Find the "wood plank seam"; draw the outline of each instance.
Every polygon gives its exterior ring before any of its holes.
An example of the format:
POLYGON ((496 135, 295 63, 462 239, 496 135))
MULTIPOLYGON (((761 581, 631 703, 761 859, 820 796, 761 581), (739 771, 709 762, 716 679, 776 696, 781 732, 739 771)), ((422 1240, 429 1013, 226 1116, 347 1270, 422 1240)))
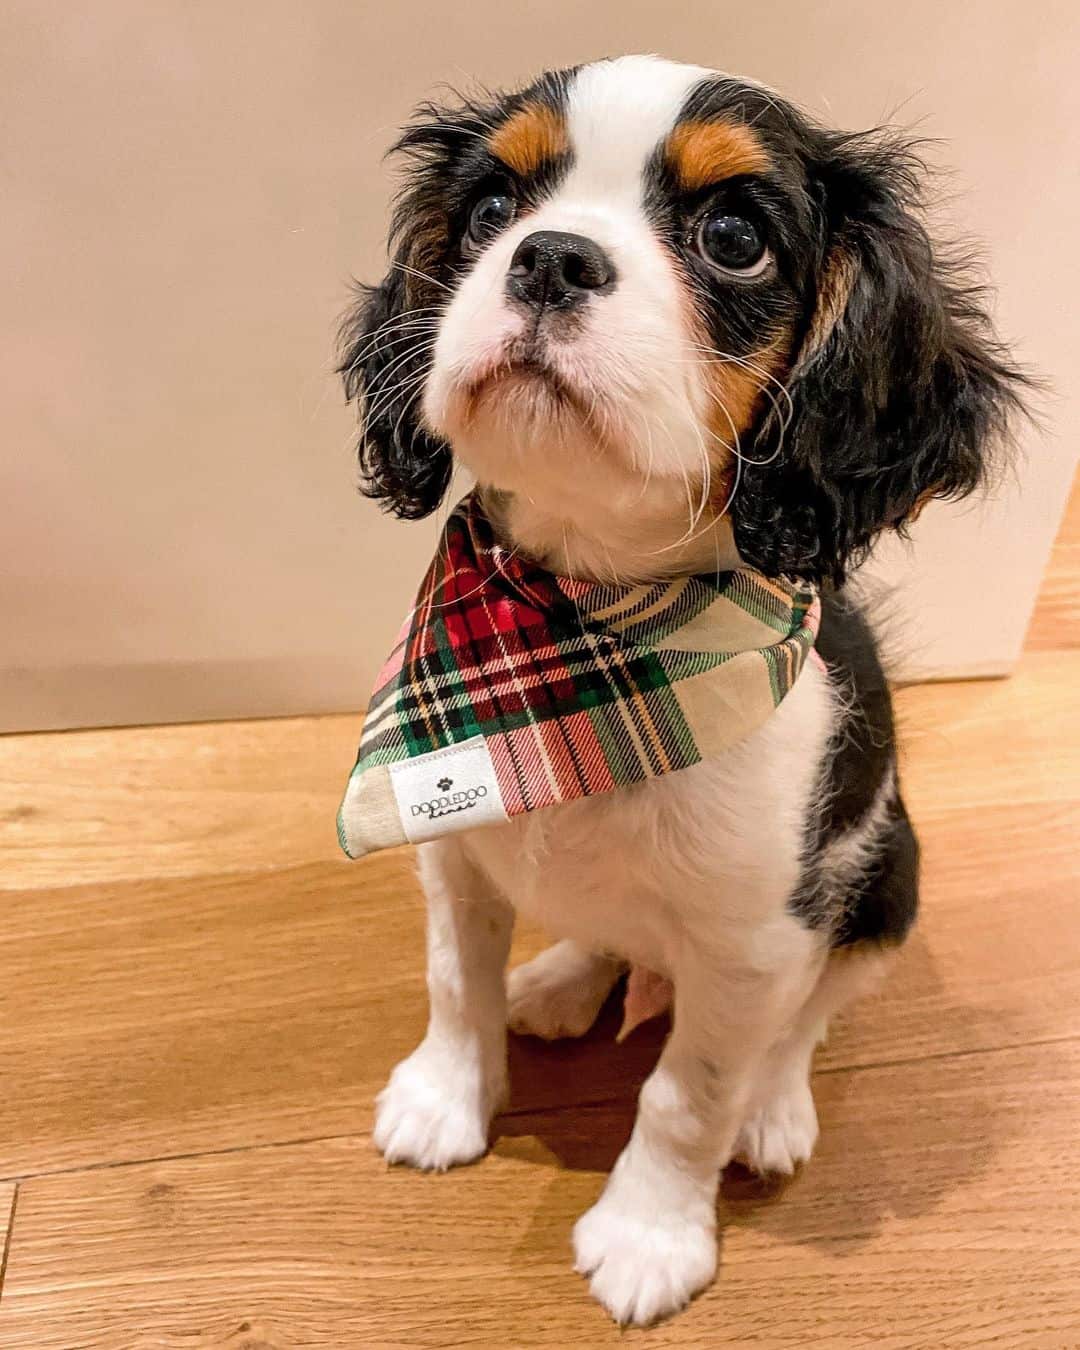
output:
POLYGON ((813 1069, 812 1078, 823 1077, 844 1073, 857 1073, 869 1070, 909 1067, 940 1060, 948 1060, 987 1056, 1013 1049, 1035 1048, 1062 1044, 1080 1039, 1072 1033, 1059 1036, 1041 1037, 1021 1039, 1003 1045, 968 1047, 963 1049, 932 1051, 913 1056, 872 1060, 846 1065, 841 1064, 813 1069))
POLYGON ((6 1228, 2 1257, 0 1257, 0 1301, 2 1301, 5 1280, 11 1248, 17 1207, 19 1196, 19 1182, 15 1181, 6 1228))
POLYGON ((358 1129, 340 1132, 252 1142, 217 1148, 156 1154, 129 1158, 121 1158, 60 1168, 43 1168, 23 1170, 19 1174, 0 1177, 0 1184, 19 1184, 31 1181, 81 1175, 124 1168, 231 1156, 255 1151, 259 1152, 366 1138, 371 1134, 370 1129, 358 1129))
MULTIPOLYGON (((14 1184, 15 1188, 4 1251, 4 1263, 0 1270, 0 1295, 10 1245, 19 1185, 25 1182, 169 1163, 201 1160, 369 1138, 372 1129, 362 1129, 253 1142, 218 1148, 155 1154, 52 1169, 46 1168, 27 1170, 16 1176, 0 1177, 0 1184, 14 1184)), ((810 1079, 860 1074, 864 1072, 906 1068, 943 1060, 985 1059, 1022 1050, 1080 1042, 1080 1037, 1067 1035, 1023 1040, 997 1046, 938 1052, 815 1069, 810 1079)), ((503 1110, 497 1119, 546 1118, 563 1114, 604 1110, 624 1103, 624 1096, 606 1095, 587 1101, 517 1107, 503 1110)))

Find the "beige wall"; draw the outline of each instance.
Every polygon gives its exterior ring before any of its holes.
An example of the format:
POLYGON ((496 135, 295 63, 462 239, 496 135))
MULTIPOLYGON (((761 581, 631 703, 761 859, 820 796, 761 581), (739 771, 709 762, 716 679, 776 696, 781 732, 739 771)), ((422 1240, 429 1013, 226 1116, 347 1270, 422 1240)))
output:
POLYGON ((906 642, 909 671, 1004 670, 1015 653, 1070 471, 1078 427, 1075 240, 1080 236, 1076 78, 1080 7, 1072 3, 965 2, 770 4, 469 0, 469 4, 106 0, 7 2, 0 18, 0 313, 3 317, 0 579, 0 726, 22 727, 327 709, 360 705, 428 551, 431 527, 390 524, 351 491, 350 421, 330 373, 332 334, 350 275, 377 276, 390 179, 379 157, 412 102, 440 82, 513 82, 542 67, 628 50, 652 50, 760 77, 839 125, 862 126, 892 114, 947 142, 933 153, 957 168, 952 216, 988 242, 1003 328, 1056 384, 1049 439, 1027 438, 1028 458, 1006 500, 972 515, 934 508, 920 525, 917 550, 889 560, 885 575, 915 590, 917 620, 906 642))

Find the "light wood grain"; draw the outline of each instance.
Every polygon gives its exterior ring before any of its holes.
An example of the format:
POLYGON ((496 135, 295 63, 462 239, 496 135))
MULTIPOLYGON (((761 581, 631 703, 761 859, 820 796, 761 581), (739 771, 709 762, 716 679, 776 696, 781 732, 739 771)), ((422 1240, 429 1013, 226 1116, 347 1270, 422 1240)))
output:
POLYGON ((337 803, 354 760, 361 720, 358 715, 0 737, 0 885, 7 887, 70 885, 79 882, 187 876, 268 868, 339 857, 334 824, 337 803))
POLYGON ((1047 566, 1029 627, 1026 644, 1029 650, 1056 650, 1080 647, 1080 473, 1078 473, 1047 566))
MULTIPOLYGON (((352 866, 343 862, 240 875, 13 893, 5 898, 0 1019, 6 1030, 3 1095, 0 1099, 0 1177, 92 1164, 346 1133, 370 1127, 372 1100, 392 1064, 418 1040, 424 1023, 422 907, 409 856, 404 850, 352 866)), ((819 1059, 829 1069, 1080 1034, 1080 852, 1075 848, 1080 812, 1075 801, 931 814, 921 828, 926 857, 923 919, 882 993, 844 1018, 819 1059)), ((663 1028, 651 1027, 616 1049, 612 1017, 582 1045, 550 1049, 530 1041, 516 1043, 515 1108, 602 1101, 623 1083, 640 1081, 654 1057, 663 1028)), ((517 960, 538 948, 542 936, 526 929, 518 943, 517 960)))
POLYGON ((487 1160, 441 1178, 386 1169, 363 1138, 34 1179, 23 1185, 0 1327, 3 1350, 72 1350, 72 1346, 176 1348, 415 1346, 831 1346, 1067 1347, 1076 1333, 1080 1152, 1075 1095, 1080 1047, 1070 1043, 833 1074, 818 1083, 824 1138, 814 1164, 783 1193, 729 1170, 722 1205, 722 1266, 719 1281, 677 1322, 648 1332, 619 1333, 588 1298, 567 1257, 574 1217, 595 1198, 627 1127, 626 1109, 556 1110, 510 1120, 487 1160))
POLYGON ((914 686, 897 691, 896 703, 901 739, 902 777, 907 801, 919 825, 938 812, 979 810, 997 805, 1051 804, 1062 799, 1080 800, 1080 650, 1063 652, 1036 652, 1026 655, 1010 679, 914 686))

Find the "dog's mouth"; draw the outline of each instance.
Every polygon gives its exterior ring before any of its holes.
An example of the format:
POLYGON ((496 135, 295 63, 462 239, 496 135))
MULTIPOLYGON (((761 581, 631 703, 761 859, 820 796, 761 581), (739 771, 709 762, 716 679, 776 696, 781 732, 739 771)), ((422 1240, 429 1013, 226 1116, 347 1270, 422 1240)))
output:
POLYGON ((528 418, 545 417, 572 417, 591 424, 591 405, 586 394, 555 367, 540 343, 533 339, 520 339, 508 345, 500 355, 471 376, 458 393, 467 417, 499 409, 505 413, 528 418))

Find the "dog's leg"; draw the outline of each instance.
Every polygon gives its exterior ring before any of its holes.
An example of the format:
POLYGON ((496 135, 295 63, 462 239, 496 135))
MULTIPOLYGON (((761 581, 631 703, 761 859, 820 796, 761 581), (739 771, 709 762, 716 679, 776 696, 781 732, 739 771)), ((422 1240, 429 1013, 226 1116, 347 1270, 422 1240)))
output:
POLYGON ((513 910, 490 886, 453 839, 423 845, 419 850, 419 868, 428 903, 427 925, 429 1021, 426 1037, 413 1054, 397 1065, 377 1103, 374 1143, 387 1159, 437 1171, 473 1160, 486 1151, 489 1124, 506 1095, 506 1002, 504 973, 513 927, 513 910))
POLYGON ((576 1269, 591 1277, 591 1291, 619 1323, 645 1324, 675 1311, 712 1280, 716 1266, 715 1205, 720 1168, 729 1158, 739 1125, 745 1117, 757 1071, 770 1046, 809 994, 822 964, 815 938, 793 919, 782 917, 748 934, 740 950, 711 951, 705 942, 688 940, 674 971, 675 1003, 673 1030, 656 1069, 642 1088, 634 1130, 597 1204, 577 1222, 574 1234, 576 1269))
POLYGON ((818 1136, 819 1128, 810 1081, 811 1062, 816 1047, 824 1037, 826 1028, 823 1019, 799 1020, 795 1028, 771 1049, 760 1066, 748 1110, 733 1147, 733 1156, 759 1175, 791 1175, 797 1165, 809 1160, 818 1136))
POLYGON ((810 1083, 811 1063, 816 1046, 825 1039, 829 1018, 851 1001, 865 994, 880 980, 892 954, 875 944, 843 948, 833 952, 814 990, 789 1029, 769 1051, 760 1068, 753 1090, 750 1106, 735 1143, 733 1154, 758 1174, 792 1174, 797 1164, 808 1161, 818 1136, 818 1123, 810 1083))
POLYGON ((516 1032, 550 1039, 582 1036, 589 1030, 626 963, 592 952, 570 939, 557 942, 536 957, 511 971, 507 979, 509 1027, 516 1032))

